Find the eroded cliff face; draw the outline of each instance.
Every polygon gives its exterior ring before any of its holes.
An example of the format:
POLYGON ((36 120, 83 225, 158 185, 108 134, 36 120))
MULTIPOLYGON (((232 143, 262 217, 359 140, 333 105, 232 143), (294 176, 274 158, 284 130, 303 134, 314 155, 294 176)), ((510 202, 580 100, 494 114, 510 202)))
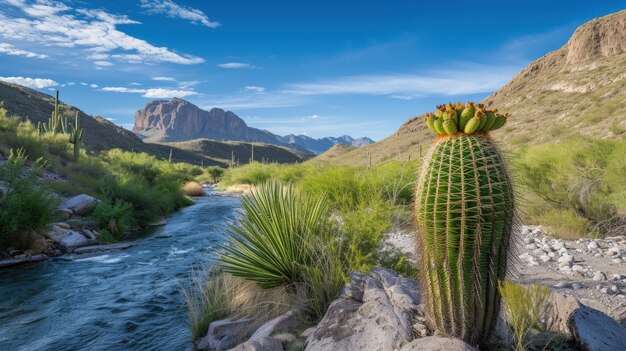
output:
POLYGON ((626 10, 595 19, 579 27, 572 36, 567 45, 567 57, 566 62, 570 65, 575 65, 579 64, 602 57, 607 57, 621 54, 626 52, 626 10))
POLYGON ((136 112, 133 131, 146 137, 150 141, 182 141, 201 137, 219 140, 256 141, 276 144, 277 140, 271 133, 247 126, 245 122, 234 113, 217 108, 206 111, 184 100, 175 98, 169 101, 165 100, 157 100, 149 102, 143 109, 136 112))

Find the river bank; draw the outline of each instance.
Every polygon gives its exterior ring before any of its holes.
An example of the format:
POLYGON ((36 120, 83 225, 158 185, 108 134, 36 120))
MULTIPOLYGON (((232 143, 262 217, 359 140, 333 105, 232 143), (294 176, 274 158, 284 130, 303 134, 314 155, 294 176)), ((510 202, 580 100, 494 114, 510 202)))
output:
POLYGON ((0 303, 0 349, 17 350, 36 350, 43 349, 66 350, 99 349, 132 350, 190 350, 192 337, 186 324, 187 319, 179 289, 188 283, 191 270, 211 266, 219 245, 224 240, 223 231, 227 223, 237 216, 239 208, 239 198, 209 191, 207 196, 198 198, 196 205, 184 208, 168 217, 166 225, 155 229, 135 241, 135 245, 124 250, 66 255, 52 258, 40 263, 0 271, 0 296, 4 297, 0 303))

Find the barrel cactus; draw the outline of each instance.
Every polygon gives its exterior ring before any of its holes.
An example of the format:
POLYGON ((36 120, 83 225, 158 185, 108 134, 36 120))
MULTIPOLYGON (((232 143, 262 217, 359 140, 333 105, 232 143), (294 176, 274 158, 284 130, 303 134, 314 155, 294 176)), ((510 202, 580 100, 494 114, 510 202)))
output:
POLYGON ((505 277, 511 235, 516 223, 513 190, 501 155, 488 133, 503 126, 508 117, 478 103, 438 105, 436 112, 424 115, 427 127, 438 135, 435 144, 426 159, 418 181, 416 193, 416 213, 420 281, 427 308, 427 315, 432 327, 442 333, 461 338, 473 344, 486 345, 498 315, 501 298, 498 291, 498 282, 505 277))

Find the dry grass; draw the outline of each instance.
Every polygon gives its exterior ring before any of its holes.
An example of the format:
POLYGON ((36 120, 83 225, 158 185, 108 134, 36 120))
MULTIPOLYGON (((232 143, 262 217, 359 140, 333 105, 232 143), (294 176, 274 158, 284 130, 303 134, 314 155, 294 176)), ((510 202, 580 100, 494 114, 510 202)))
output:
POLYGON ((203 196, 205 195, 203 187, 198 183, 193 181, 192 181, 185 183, 182 190, 188 196, 203 196))
POLYGON ((301 307, 305 302, 304 294, 301 290, 290 287, 285 287, 270 289, 262 289, 256 283, 224 273, 215 269, 205 273, 197 270, 193 274, 191 288, 181 289, 188 308, 190 328, 195 339, 206 334, 209 324, 216 320, 227 318, 249 318, 253 320, 247 332, 242 333, 242 341, 262 324, 295 308, 301 307))
POLYGON ((236 184, 227 187, 226 192, 238 194, 246 194, 251 192, 254 188, 254 186, 249 184, 236 184))

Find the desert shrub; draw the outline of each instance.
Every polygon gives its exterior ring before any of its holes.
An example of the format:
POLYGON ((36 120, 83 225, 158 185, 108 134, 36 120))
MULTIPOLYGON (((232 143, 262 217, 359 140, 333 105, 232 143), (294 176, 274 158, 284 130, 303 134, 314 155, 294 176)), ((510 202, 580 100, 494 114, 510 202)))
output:
POLYGON ((513 155, 512 159, 520 189, 524 199, 521 203, 528 220, 536 221, 542 224, 553 224, 553 231, 558 232, 559 228, 554 226, 555 213, 560 213, 567 222, 576 222, 575 227, 579 227, 583 219, 586 224, 585 232, 603 235, 616 235, 626 229, 626 181, 626 160, 623 156, 626 152, 626 141, 590 140, 580 137, 573 137, 553 145, 544 145, 521 148, 513 155), (574 221, 571 213, 575 213, 579 220, 574 221))
POLYGON ((215 183, 219 182, 223 175, 225 171, 224 168, 217 166, 210 166, 205 169, 205 173, 210 176, 212 184, 213 183, 215 183))
POLYGON ((553 235, 560 238, 568 240, 575 240, 587 235, 589 226, 587 220, 581 217, 574 211, 570 209, 550 209, 541 215, 541 220, 543 224, 550 228, 553 235))
POLYGON ((34 161, 29 169, 24 167, 27 159, 24 149, 18 149, 17 151, 11 150, 8 159, 4 165, 0 166, 0 184, 4 187, 0 189, 0 246, 4 246, 10 243, 22 242, 19 237, 24 236, 30 237, 32 233, 42 230, 55 219, 56 206, 58 202, 52 195, 49 189, 37 182, 37 176, 43 171, 44 165, 41 159, 34 161))
POLYGON ((127 232, 128 228, 134 225, 133 210, 132 205, 123 201, 118 199, 115 203, 109 201, 105 201, 97 205, 92 215, 95 220, 98 227, 101 231, 105 231, 115 239, 119 240, 127 232))
POLYGON ((506 318, 515 340, 516 344, 515 351, 524 351, 533 331, 541 331, 545 329, 540 323, 542 312, 550 296, 550 289, 546 286, 534 284, 528 285, 519 284, 509 281, 501 281, 498 287, 506 307, 506 318))
POLYGON ((263 289, 287 285, 302 281, 300 266, 308 266, 315 253, 310 251, 307 242, 313 238, 328 234, 328 203, 324 197, 305 196, 290 185, 284 185, 278 181, 269 181, 258 186, 241 200, 243 211, 242 217, 238 221, 238 225, 231 225, 228 234, 229 239, 223 248, 226 253, 220 258, 225 271, 233 275, 257 282, 263 289))
POLYGON ((184 193, 188 196, 201 196, 205 195, 203 187, 198 183, 194 181, 190 181, 190 182, 185 183, 182 189, 184 193))

